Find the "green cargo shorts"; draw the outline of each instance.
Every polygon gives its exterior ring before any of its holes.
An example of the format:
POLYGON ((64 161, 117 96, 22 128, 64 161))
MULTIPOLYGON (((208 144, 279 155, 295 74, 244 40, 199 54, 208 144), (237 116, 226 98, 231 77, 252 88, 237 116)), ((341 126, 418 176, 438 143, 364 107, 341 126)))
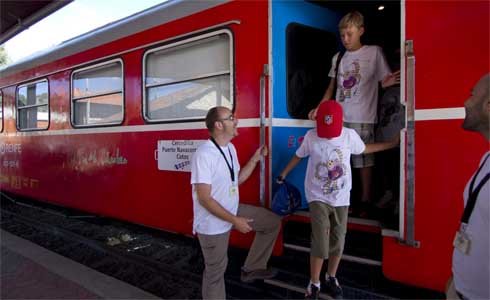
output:
POLYGON ((335 207, 320 201, 313 201, 309 203, 309 207, 311 220, 311 256, 327 259, 330 256, 341 256, 343 251, 345 240, 345 235, 347 230, 348 206, 335 207))

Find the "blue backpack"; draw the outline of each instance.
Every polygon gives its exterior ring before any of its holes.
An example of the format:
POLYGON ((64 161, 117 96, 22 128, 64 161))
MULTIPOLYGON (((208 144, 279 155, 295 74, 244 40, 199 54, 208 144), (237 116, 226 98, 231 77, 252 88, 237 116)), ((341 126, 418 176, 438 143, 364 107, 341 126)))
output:
POLYGON ((285 181, 281 184, 280 184, 273 197, 271 207, 272 211, 279 215, 284 216, 288 215, 292 213, 298 209, 301 205, 301 194, 299 190, 293 185, 285 181))

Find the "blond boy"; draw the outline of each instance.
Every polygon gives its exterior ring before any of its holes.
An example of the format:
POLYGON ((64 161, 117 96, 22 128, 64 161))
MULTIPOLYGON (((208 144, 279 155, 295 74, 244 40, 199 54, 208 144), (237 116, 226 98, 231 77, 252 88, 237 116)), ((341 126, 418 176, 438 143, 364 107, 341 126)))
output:
MULTIPOLYGON (((341 59, 336 73, 337 60, 340 53, 333 56, 329 77, 333 78, 337 75, 336 80, 331 80, 320 104, 333 96, 342 105, 344 113, 344 126, 355 130, 366 144, 374 142, 374 126, 377 121, 378 84, 380 81, 383 88, 399 83, 399 71, 392 74, 380 47, 376 46, 362 45, 361 37, 364 33, 364 19, 361 13, 354 11, 344 16, 339 23, 340 38, 346 50, 341 59), (337 86, 336 95, 333 95, 335 83, 337 86)), ((359 169, 361 182, 361 204, 360 217, 367 217, 367 204, 371 199, 372 168, 374 164, 374 154, 363 154, 361 155, 353 155, 352 160, 353 168, 359 169)), ((309 114, 310 119, 315 120, 317 109, 313 109, 309 114)))

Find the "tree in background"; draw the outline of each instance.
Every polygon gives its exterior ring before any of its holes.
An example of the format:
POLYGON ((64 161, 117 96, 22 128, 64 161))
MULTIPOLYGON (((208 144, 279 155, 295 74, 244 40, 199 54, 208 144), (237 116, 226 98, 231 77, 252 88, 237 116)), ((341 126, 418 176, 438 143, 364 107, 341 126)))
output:
POLYGON ((0 46, 0 66, 3 66, 11 62, 10 58, 9 58, 8 54, 5 49, 4 46, 0 46))

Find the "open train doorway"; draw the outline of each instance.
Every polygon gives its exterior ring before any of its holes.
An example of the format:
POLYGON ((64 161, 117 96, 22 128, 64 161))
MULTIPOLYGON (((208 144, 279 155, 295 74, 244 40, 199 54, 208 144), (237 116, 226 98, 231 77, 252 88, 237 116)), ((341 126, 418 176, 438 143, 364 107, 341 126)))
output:
MULTIPOLYGON (((375 45, 380 47, 392 72, 399 70, 402 60, 400 51, 401 39, 401 1, 272 1, 272 47, 273 83, 271 89, 271 96, 272 127, 271 144, 273 148, 272 167, 272 178, 276 177, 299 146, 306 131, 315 126, 313 121, 308 120, 308 112, 317 106, 324 94, 330 80, 329 72, 334 54, 344 49, 339 36, 338 23, 343 16, 352 11, 359 11, 364 17, 364 33, 361 38, 362 45, 375 45)), ((400 198, 402 168, 401 170, 400 147, 375 154, 375 162, 371 170, 371 179, 369 197, 363 201, 361 176, 358 169, 352 168, 353 187, 351 193, 351 210, 349 216, 349 223, 372 226, 379 228, 398 230, 399 222, 399 208, 404 194, 400 198)), ((377 118, 374 127, 374 141, 385 141, 393 136, 393 132, 401 132, 405 127, 405 108, 401 101, 401 90, 399 84, 385 89, 378 87, 377 106, 377 118)), ((288 180, 303 190, 306 167, 305 159, 288 176, 288 180)), ((303 196, 303 208, 306 213, 308 206, 303 196)))

